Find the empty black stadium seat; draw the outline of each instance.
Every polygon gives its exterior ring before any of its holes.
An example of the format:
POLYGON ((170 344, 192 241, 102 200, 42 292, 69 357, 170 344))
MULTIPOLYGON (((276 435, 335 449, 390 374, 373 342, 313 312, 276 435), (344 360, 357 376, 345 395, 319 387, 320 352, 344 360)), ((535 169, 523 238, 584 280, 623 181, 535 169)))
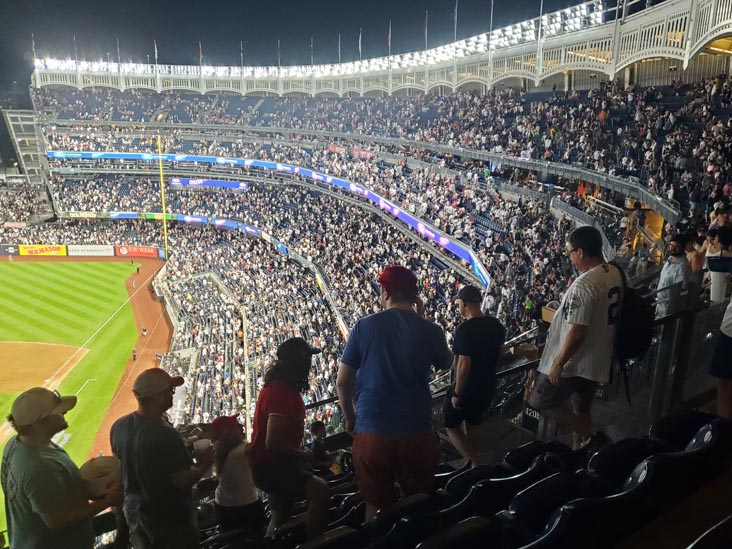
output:
POLYGON ((667 416, 656 421, 651 427, 649 431, 649 436, 662 441, 666 443, 674 449, 679 450, 683 450, 701 427, 715 420, 718 416, 696 409, 693 410, 681 412, 667 416))
POLYGON ((732 514, 708 530, 690 545, 686 549, 724 549, 732 547, 732 514))
POLYGON ((356 503, 348 510, 341 510, 345 512, 338 519, 329 524, 329 529, 337 528, 342 526, 346 526, 355 528, 359 526, 363 523, 365 516, 365 503, 362 499, 356 503))
POLYGON ((448 480, 444 486, 446 492, 453 500, 458 501, 464 498, 475 484, 482 480, 490 478, 499 478, 508 476, 512 476, 511 472, 508 468, 497 465, 483 465, 467 469, 453 476, 448 480))
POLYGON ((449 481, 458 475, 471 469, 471 463, 467 461, 461 468, 450 471, 439 473, 435 475, 435 488, 440 489, 445 487, 448 481, 449 481))
POLYGON ((416 494, 402 499, 392 506, 386 509, 380 510, 372 523, 364 525, 371 538, 376 541, 384 537, 400 519, 407 518, 411 516, 426 514, 436 511, 445 505, 446 501, 444 497, 434 494, 416 494))
POLYGON ((521 472, 527 470, 535 459, 542 454, 549 453, 560 455, 571 452, 571 448, 558 441, 550 441, 546 442, 540 441, 531 441, 507 452, 502 461, 506 464, 514 468, 516 472, 521 472))
POLYGON ((298 549, 360 549, 366 546, 368 542, 353 528, 343 526, 326 532, 320 536, 304 543, 298 546, 298 549))
POLYGON ((603 480, 584 471, 573 473, 566 472, 554 474, 539 481, 516 494, 510 504, 507 512, 503 512, 499 516, 506 521, 515 541, 511 546, 520 546, 533 540, 542 532, 553 513, 563 505, 578 498, 594 498, 607 496, 611 491, 611 486, 603 480))
POLYGON ((520 549, 561 549, 565 548, 604 549, 609 548, 648 521, 652 515, 642 503, 642 497, 651 484, 644 482, 649 478, 646 468, 647 462, 643 462, 643 469, 640 465, 627 481, 623 491, 603 498, 581 498, 569 502, 553 513, 546 526, 537 539, 520 549))
POLYGON ((500 527, 490 520, 480 517, 471 517, 451 527, 441 531, 418 545, 416 549, 490 549, 492 545, 491 541, 500 534, 500 527))
POLYGON ((591 457, 587 466, 588 471, 606 480, 615 486, 620 487, 639 463, 648 457, 660 453, 672 450, 667 444, 661 441, 647 437, 641 438, 626 438, 602 449, 591 457))

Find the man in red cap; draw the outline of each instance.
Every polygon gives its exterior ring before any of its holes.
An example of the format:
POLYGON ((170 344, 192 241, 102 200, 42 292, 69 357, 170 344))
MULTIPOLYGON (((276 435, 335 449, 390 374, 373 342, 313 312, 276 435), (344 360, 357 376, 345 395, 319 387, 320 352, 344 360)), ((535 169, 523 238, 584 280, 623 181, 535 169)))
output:
POLYGON ((194 463, 180 435, 166 419, 166 412, 172 407, 174 391, 184 383, 183 377, 172 377, 161 368, 151 368, 140 373, 133 383, 133 391, 138 403, 138 410, 117 420, 113 426, 110 435, 113 453, 122 461, 122 477, 125 493, 123 509, 129 530, 130 542, 137 549, 179 548, 184 549, 198 548, 198 533, 193 521, 192 487, 213 464, 213 448, 198 454, 194 463))
POLYGON ((396 499, 393 488, 397 481, 404 496, 432 491, 439 455, 437 442, 432 428, 432 401, 429 385, 431 368, 446 369, 452 365, 452 354, 448 348, 444 331, 437 325, 423 318, 423 304, 418 295, 417 277, 412 271, 400 266, 389 266, 380 275, 380 301, 384 311, 359 319, 353 327, 341 360, 337 383, 340 402, 345 417, 347 430, 353 432, 353 458, 360 489, 366 502, 367 519, 372 519, 378 510, 392 505, 396 499))

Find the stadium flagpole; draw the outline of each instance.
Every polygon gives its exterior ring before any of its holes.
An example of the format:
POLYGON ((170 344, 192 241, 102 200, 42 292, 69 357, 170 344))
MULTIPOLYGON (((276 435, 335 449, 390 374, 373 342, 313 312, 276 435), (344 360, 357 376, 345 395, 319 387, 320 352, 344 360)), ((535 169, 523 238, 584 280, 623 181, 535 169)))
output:
POLYGON ((158 159, 160 179, 160 193, 161 197, 162 213, 164 236, 164 240, 165 258, 168 259, 168 244, 167 221, 167 215, 165 199, 164 184, 163 171, 162 154, 161 137, 159 134, 157 137, 158 159))

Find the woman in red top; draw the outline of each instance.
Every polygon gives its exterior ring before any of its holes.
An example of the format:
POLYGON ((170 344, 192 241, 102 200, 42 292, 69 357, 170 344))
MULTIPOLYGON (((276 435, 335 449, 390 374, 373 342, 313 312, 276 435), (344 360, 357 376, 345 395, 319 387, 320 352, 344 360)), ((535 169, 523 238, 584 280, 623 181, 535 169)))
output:
POLYGON ((266 533, 271 537, 275 530, 288 519, 293 503, 308 499, 307 524, 309 538, 323 533, 327 525, 327 515, 329 495, 327 483, 314 475, 304 466, 313 460, 313 453, 303 448, 305 408, 301 393, 307 388, 312 355, 320 353, 320 349, 313 348, 302 338, 296 337, 285 341, 277 348, 277 360, 265 374, 264 386, 259 394, 254 416, 251 461, 254 484, 268 494, 271 511, 271 519, 266 533))

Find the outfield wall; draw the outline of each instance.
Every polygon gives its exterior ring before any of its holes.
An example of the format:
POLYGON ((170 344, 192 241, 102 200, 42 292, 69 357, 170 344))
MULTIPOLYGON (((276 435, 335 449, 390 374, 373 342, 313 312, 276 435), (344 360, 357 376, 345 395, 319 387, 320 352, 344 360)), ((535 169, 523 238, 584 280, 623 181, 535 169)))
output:
POLYGON ((0 244, 0 255, 5 256, 52 256, 61 257, 65 256, 76 257, 119 257, 165 259, 165 248, 150 246, 124 245, 120 246, 106 245, 76 245, 54 244, 0 244))

